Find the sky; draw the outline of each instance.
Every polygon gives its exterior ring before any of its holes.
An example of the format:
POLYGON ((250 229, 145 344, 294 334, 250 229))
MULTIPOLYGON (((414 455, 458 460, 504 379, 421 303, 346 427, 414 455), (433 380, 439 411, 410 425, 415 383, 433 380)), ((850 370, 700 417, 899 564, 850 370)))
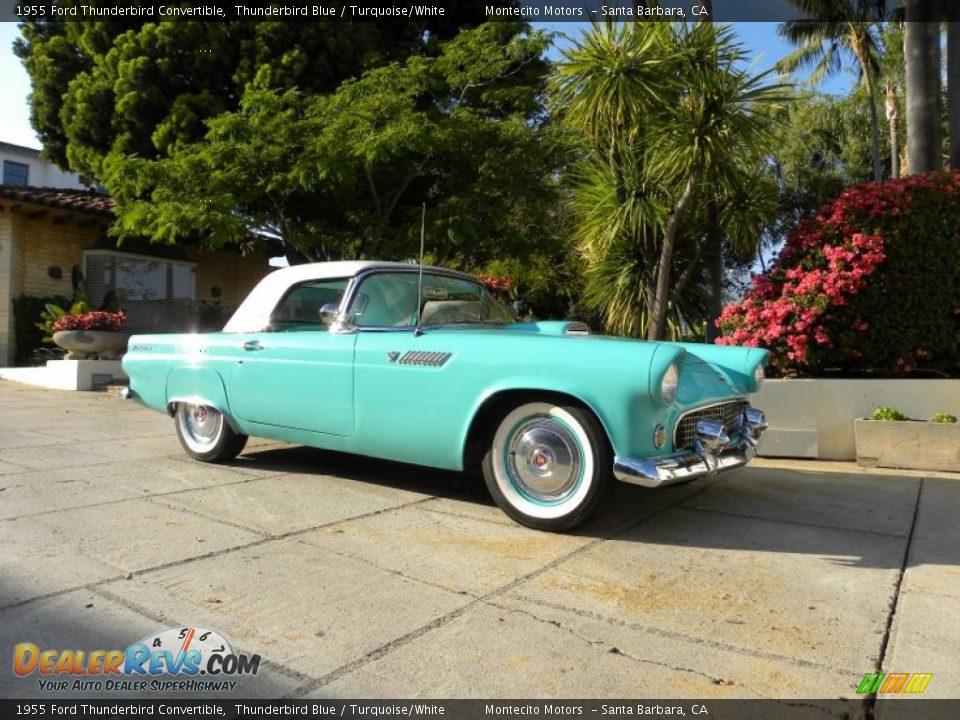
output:
MULTIPOLYGON (((13 54, 12 45, 18 34, 17 23, 1 22, 0 27, 0 98, 4 98, 0 116, 0 141, 31 147, 39 149, 40 144, 29 123, 29 109, 26 100, 30 90, 29 79, 18 58, 13 54)), ((777 61, 790 52, 791 46, 778 38, 776 32, 777 24, 762 22, 733 22, 733 28, 753 59, 757 71, 767 70, 777 61)), ((822 91, 839 94, 847 91, 856 80, 852 73, 847 72, 830 79, 821 86, 822 91)), ((575 23, 548 24, 538 23, 541 27, 562 32, 569 36, 576 36, 586 25, 575 23)))

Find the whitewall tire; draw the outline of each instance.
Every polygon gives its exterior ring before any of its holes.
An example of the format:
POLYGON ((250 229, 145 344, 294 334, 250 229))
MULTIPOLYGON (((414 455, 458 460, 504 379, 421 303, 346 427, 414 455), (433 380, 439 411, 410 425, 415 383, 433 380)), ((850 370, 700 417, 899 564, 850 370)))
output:
POLYGON ((247 441, 248 436, 235 432, 223 414, 215 408, 206 405, 185 403, 177 403, 175 414, 175 424, 178 437, 183 448, 191 457, 202 462, 221 463, 234 459, 242 450, 247 441))
POLYGON ((596 511, 610 488, 612 472, 611 454, 603 429, 592 413, 578 406, 556 404, 549 402, 527 402, 514 407, 504 414, 488 440, 482 464, 486 484, 494 500, 511 518, 528 527, 547 530, 567 530, 583 523, 596 511))

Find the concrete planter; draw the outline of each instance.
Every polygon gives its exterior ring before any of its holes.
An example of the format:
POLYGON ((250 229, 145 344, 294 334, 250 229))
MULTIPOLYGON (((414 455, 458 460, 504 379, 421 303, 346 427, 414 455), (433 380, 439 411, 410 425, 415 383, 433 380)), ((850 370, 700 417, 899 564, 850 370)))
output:
POLYGON ((97 359, 110 360, 119 358, 126 350, 129 334, 113 331, 104 331, 66 330, 53 333, 53 341, 60 347, 68 351, 67 359, 72 360, 97 359))
POLYGON ((866 467, 879 467, 960 472, 960 423, 937 423, 921 421, 878 421, 866 419, 856 419, 854 425, 856 441, 857 464, 866 467))

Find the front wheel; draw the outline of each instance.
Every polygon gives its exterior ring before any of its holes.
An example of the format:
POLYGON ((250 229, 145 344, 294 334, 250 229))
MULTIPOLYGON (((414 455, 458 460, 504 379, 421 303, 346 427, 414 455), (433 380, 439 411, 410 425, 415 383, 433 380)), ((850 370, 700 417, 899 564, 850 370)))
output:
POLYGON ((556 531, 571 529, 583 523, 597 510, 610 488, 612 467, 611 455, 603 430, 592 414, 577 406, 558 405, 547 402, 530 402, 515 407, 503 416, 488 443, 482 465, 486 484, 493 498, 503 511, 516 521, 531 528, 556 531))
POLYGON ((223 463, 233 459, 243 450, 249 436, 235 432, 230 426, 223 414, 215 408, 201 404, 178 403, 175 415, 175 424, 178 437, 183 448, 191 457, 202 462, 223 463))

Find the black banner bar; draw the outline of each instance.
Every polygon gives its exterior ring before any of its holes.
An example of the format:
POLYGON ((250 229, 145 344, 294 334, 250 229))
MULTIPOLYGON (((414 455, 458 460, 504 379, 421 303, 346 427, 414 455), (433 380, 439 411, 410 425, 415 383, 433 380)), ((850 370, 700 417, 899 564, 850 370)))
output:
MULTIPOLYGON (((0 0, 0 21, 49 20, 84 22, 109 20, 126 21, 319 21, 336 22, 427 21, 452 14, 452 9, 474 4, 487 20, 562 23, 613 20, 629 22, 713 20, 719 22, 778 22, 804 19, 803 13, 787 0, 712 0, 712 16, 703 0, 427 0, 418 3, 405 0, 382 0, 376 3, 291 0, 284 2, 232 2, 228 0, 153 1, 143 2, 116 0, 66 0, 31 2, 27 0, 0 0)), ((930 10, 920 10, 937 15, 933 17, 914 17, 919 21, 940 21, 942 9, 929 2, 930 10)), ((891 17, 902 12, 901 1, 892 0, 888 4, 891 17)))
MULTIPOLYGON (((291 701, 237 700, 104 700, 44 699, 40 700, 0 700, 0 717, 10 720, 17 718, 128 718, 151 717, 178 718, 224 718, 242 720, 257 718, 344 718, 348 720, 388 720, 416 718, 441 718, 453 720, 516 720, 578 718, 702 718, 740 720, 779 718, 790 720, 868 717, 867 708, 860 699, 840 700, 630 700, 624 699, 592 700, 364 700, 324 699, 291 701)), ((878 700, 869 712, 876 717, 907 717, 919 720, 952 720, 960 715, 960 700, 929 700, 913 699, 878 700)))

